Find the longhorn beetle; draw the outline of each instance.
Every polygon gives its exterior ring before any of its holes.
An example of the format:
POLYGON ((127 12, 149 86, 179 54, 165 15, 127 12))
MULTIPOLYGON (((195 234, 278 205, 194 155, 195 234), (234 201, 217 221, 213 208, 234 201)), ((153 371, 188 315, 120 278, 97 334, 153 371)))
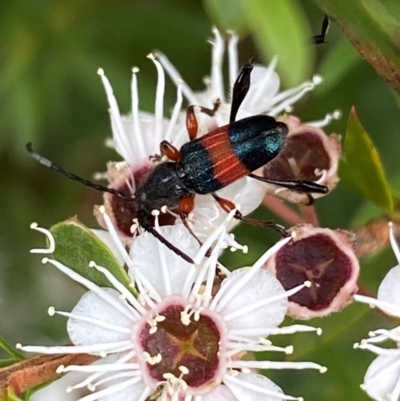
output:
MULTIPOLYGON (((329 188, 309 181, 287 181, 270 179, 252 174, 252 172, 268 163, 279 154, 288 131, 287 125, 267 115, 257 115, 235 121, 240 106, 247 95, 250 85, 250 78, 255 59, 251 59, 242 68, 234 84, 229 124, 212 130, 200 138, 196 138, 198 127, 194 106, 190 106, 187 110, 186 124, 190 140, 179 150, 165 140, 160 143, 161 154, 171 160, 157 164, 142 185, 136 191, 132 198, 117 190, 93 183, 67 171, 33 151, 31 142, 27 144, 27 149, 33 158, 43 165, 85 185, 114 195, 129 202, 135 202, 137 207, 137 217, 139 225, 188 262, 193 263, 192 259, 172 244, 154 228, 154 216, 152 212, 166 206, 169 209, 177 210, 184 224, 195 238, 187 220, 189 213, 194 209, 194 198, 196 194, 211 194, 225 212, 229 212, 236 208, 234 203, 217 195, 216 191, 245 176, 249 176, 260 181, 277 185, 296 191, 308 193, 327 193, 329 188)), ((271 221, 262 221, 245 217, 237 210, 234 218, 254 225, 274 228, 283 235, 287 234, 283 227, 271 221)), ((199 107, 200 111, 212 116, 220 105, 217 101, 213 109, 199 107)))

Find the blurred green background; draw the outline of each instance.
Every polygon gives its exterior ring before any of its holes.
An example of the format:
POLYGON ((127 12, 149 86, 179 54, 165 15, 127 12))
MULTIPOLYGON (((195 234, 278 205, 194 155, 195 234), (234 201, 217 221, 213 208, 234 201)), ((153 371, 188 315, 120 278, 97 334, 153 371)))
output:
MULTIPOLYGON (((132 66, 139 66, 140 109, 150 112, 154 110, 156 70, 146 56, 152 49, 160 49, 166 54, 193 89, 202 90, 202 77, 210 73, 210 46, 205 40, 212 38, 211 27, 216 24, 226 28, 231 24, 241 32, 240 61, 245 63, 251 56, 262 54, 267 64, 272 49, 281 53, 277 71, 283 72, 284 88, 309 78, 315 73, 323 75, 324 83, 297 104, 293 112, 305 121, 318 119, 336 109, 342 109, 343 117, 326 128, 326 132, 344 133, 349 109, 355 104, 360 118, 380 152, 386 171, 395 184, 400 168, 398 160, 398 138, 400 127, 399 98, 386 83, 358 54, 333 24, 327 38, 328 43, 317 47, 308 44, 308 38, 319 31, 324 13, 308 1, 265 2, 274 6, 270 13, 238 12, 239 1, 229 3, 208 1, 116 0, 112 2, 93 0, 16 0, 2 2, 0 16, 0 181, 0 332, 10 343, 51 344, 66 342, 65 319, 47 317, 47 309, 51 304, 62 310, 70 310, 84 291, 50 266, 40 265, 40 257, 29 254, 29 249, 42 246, 44 237, 28 229, 33 220, 46 227, 76 214, 89 227, 97 227, 91 212, 93 205, 101 203, 102 195, 69 181, 34 162, 25 151, 25 144, 31 140, 38 151, 68 169, 88 178, 96 171, 104 171, 106 162, 120 158, 103 144, 111 133, 104 91, 96 71, 103 67, 112 84, 122 112, 128 112, 130 107, 130 73, 132 66), (279 10, 280 2, 293 8, 279 10)), ((386 319, 362 305, 353 304, 342 313, 310 322, 325 329, 321 337, 305 334, 279 339, 281 343, 293 343, 295 347, 294 360, 312 360, 328 366, 328 373, 284 371, 267 373, 287 394, 302 396, 306 399, 363 400, 368 398, 358 387, 373 354, 352 349, 353 343, 365 337, 370 329, 392 325, 386 319)), ((359 195, 340 184, 333 193, 316 203, 322 226, 350 228, 356 216, 362 219, 365 203, 359 195)), ((226 257, 225 261, 235 267, 250 263, 277 238, 273 233, 242 226, 237 231, 241 241, 249 244, 251 252, 240 260, 226 257)), ((389 250, 362 263, 361 284, 374 294, 385 273, 396 263, 389 250)), ((168 81, 165 111, 173 105, 176 91, 168 81)), ((271 216, 264 210, 258 210, 254 216, 271 216)))

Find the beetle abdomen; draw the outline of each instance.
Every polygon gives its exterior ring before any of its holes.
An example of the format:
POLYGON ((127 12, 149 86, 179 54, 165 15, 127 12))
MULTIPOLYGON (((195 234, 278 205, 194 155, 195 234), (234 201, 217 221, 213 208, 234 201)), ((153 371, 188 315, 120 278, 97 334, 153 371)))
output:
POLYGON ((260 115, 243 119, 216 129, 200 138, 187 143, 181 147, 181 159, 178 165, 184 166, 185 176, 184 180, 186 185, 197 193, 204 194, 214 192, 247 175, 270 161, 278 154, 287 133, 287 128, 285 124, 279 123, 272 117, 260 115))

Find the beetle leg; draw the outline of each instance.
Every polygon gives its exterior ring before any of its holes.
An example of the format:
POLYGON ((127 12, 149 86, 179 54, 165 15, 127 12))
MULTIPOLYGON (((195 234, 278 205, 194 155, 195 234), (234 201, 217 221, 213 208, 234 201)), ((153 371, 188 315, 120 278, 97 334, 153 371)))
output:
POLYGON ((196 106, 192 105, 187 108, 186 115, 186 125, 190 140, 196 139, 198 132, 198 125, 197 118, 195 114, 195 109, 196 107, 203 113, 211 117, 213 117, 219 108, 221 101, 220 99, 216 99, 213 109, 206 108, 201 106, 196 106))
POLYGON ((202 243, 193 231, 189 224, 188 223, 188 217, 194 208, 194 197, 190 196, 186 197, 184 197, 180 200, 178 208, 180 217, 184 225, 191 235, 196 239, 201 247, 202 243))
POLYGON ((229 123, 233 123, 236 119, 237 113, 250 88, 250 79, 251 73, 253 69, 253 64, 255 60, 254 58, 243 65, 235 82, 233 86, 232 92, 231 109, 230 114, 229 123))
POLYGON ((308 193, 304 194, 306 195, 308 200, 306 204, 304 205, 308 206, 312 206, 314 203, 314 198, 308 193))
POLYGON ((281 180, 271 179, 264 177, 258 176, 252 173, 247 176, 266 183, 272 184, 286 188, 297 192, 312 193, 318 193, 325 194, 329 192, 329 188, 327 186, 318 184, 311 181, 303 180, 281 180))
POLYGON ((325 14, 321 27, 321 33, 312 37, 312 43, 317 44, 321 44, 326 43, 325 41, 326 35, 328 31, 330 23, 329 17, 325 14))
POLYGON ((180 160, 180 151, 166 140, 163 140, 160 144, 160 150, 161 154, 166 156, 171 160, 176 162, 180 160))
MULTIPOLYGON (((245 217, 237 210, 235 213, 234 218, 252 225, 262 227, 269 227, 273 228, 280 233, 284 237, 289 236, 284 227, 276 223, 272 220, 259 220, 245 217)), ((229 200, 220 197, 214 193, 212 195, 224 211, 228 213, 236 208, 235 204, 229 200)))

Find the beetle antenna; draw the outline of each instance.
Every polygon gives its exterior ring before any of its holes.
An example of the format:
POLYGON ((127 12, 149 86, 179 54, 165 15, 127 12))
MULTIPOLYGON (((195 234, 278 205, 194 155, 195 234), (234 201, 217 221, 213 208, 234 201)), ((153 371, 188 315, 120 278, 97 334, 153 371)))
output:
POLYGON ((54 170, 72 180, 74 180, 86 186, 94 189, 98 191, 110 193, 126 201, 130 201, 131 202, 135 201, 135 198, 128 196, 121 191, 98 184, 94 183, 75 174, 67 171, 61 167, 57 165, 48 159, 40 155, 33 150, 32 144, 30 141, 26 146, 27 151, 29 152, 32 158, 40 163, 46 167, 54 170))
POLYGON ((162 235, 153 227, 149 225, 147 225, 143 227, 143 228, 150 233, 166 246, 168 248, 171 250, 186 261, 191 264, 195 264, 194 263, 193 259, 183 252, 178 248, 175 246, 162 235))
POLYGON ((318 45, 318 44, 322 44, 326 43, 325 39, 330 25, 330 21, 328 16, 329 15, 325 14, 321 26, 321 30, 320 34, 313 36, 311 40, 311 43, 318 45))

